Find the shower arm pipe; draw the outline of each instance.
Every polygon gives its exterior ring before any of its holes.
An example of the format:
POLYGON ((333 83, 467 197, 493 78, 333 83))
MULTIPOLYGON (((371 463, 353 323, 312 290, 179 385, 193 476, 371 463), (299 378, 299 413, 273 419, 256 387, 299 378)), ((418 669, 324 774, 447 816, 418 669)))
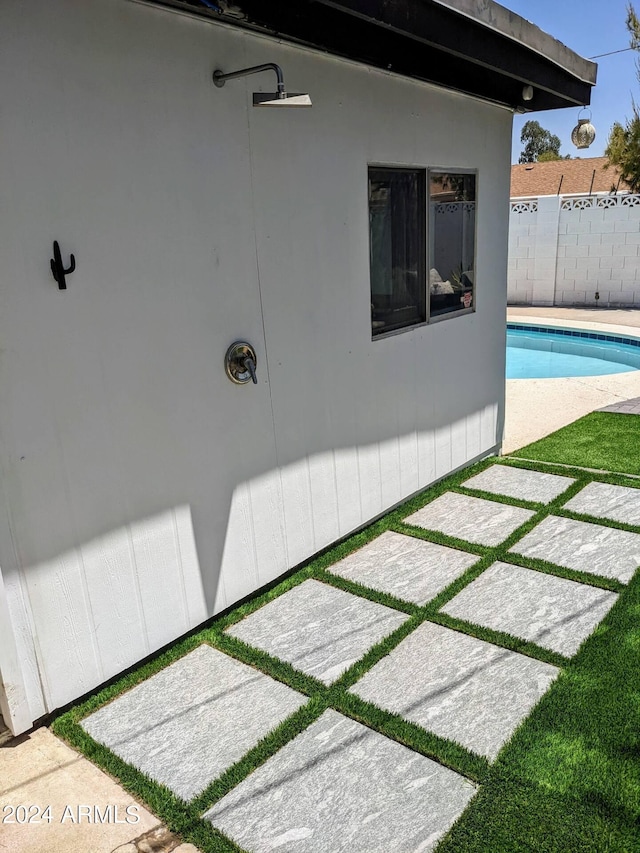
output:
POLYGON ((277 79, 277 96, 281 99, 285 97, 285 87, 282 70, 280 66, 274 63, 267 63, 250 67, 233 72, 225 73, 219 70, 214 71, 213 76, 214 84, 219 87, 224 86, 225 82, 229 80, 271 70, 275 72, 277 79))

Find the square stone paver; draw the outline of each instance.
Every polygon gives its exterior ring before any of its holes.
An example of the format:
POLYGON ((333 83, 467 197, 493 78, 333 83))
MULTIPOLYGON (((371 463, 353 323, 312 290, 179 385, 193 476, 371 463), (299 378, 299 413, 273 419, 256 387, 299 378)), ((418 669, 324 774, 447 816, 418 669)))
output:
POLYGON ((442 737, 457 741, 472 751, 493 759, 521 721, 544 693, 559 672, 558 668, 432 623, 423 623, 357 682, 350 691, 384 709, 401 715, 408 720, 442 737))
POLYGON ((207 645, 203 645, 84 719, 80 724, 95 740, 105 745, 121 758, 186 800, 195 796, 252 748, 274 728, 308 701, 306 697, 250 667, 207 645))
POLYGON ((560 566, 625 582, 629 581, 640 564, 640 534, 632 533, 590 523, 550 515, 513 546, 510 551, 528 557, 541 559, 560 566))
POLYGON ((640 489, 620 486, 597 482, 591 482, 586 486, 565 505, 566 509, 600 518, 604 518, 632 525, 640 526, 640 489))
POLYGON ((640 397, 637 397, 615 403, 597 410, 597 411, 608 412, 618 412, 630 414, 640 414, 640 397))
POLYGON ((379 590, 419 605, 424 605, 481 558, 474 555, 388 530, 374 540, 329 568, 330 572, 373 589, 379 590))
POLYGON ((408 524, 416 525, 425 529, 437 531, 472 543, 488 546, 495 546, 501 543, 514 531, 534 515, 533 511, 496 502, 452 492, 447 492, 404 520, 408 524))
POLYGON ((367 652, 370 648, 399 627, 410 616, 315 580, 309 579, 281 595, 228 629, 227 633, 290 664, 326 684, 330 684, 367 652))
POLYGON ((617 599, 617 594, 572 581, 506 563, 496 562, 440 609, 451 616, 525 639, 569 657, 575 653, 584 639, 591 634, 597 625, 606 615, 617 599))
POLYGON ((465 481, 460 485, 467 487, 529 501, 544 503, 548 503, 553 500, 576 481, 569 477, 518 468, 513 468, 505 465, 495 464, 479 474, 465 481))
POLYGON ((332 710, 326 710, 317 721, 286 745, 209 810, 204 817, 244 849, 259 853, 281 850, 291 853, 414 853, 431 851, 464 809, 475 792, 474 786, 462 776, 332 710))

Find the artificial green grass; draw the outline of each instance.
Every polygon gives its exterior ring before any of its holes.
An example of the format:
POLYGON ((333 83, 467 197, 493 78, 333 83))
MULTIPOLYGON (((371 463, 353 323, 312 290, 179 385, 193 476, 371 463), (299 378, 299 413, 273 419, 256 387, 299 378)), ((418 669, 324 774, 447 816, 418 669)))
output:
POLYGON ((603 412, 593 412, 545 438, 526 446, 511 454, 514 457, 579 466, 596 469, 640 475, 640 416, 619 413, 603 412))
MULTIPOLYGON (((464 489, 464 481, 494 462, 486 460, 435 485, 354 536, 331 549, 278 584, 225 615, 57 719, 52 729, 114 776, 172 829, 205 853, 238 853, 239 848, 199 816, 330 707, 461 773, 480 784, 479 793, 438 848, 438 853, 511 853, 519 851, 640 853, 640 574, 627 587, 610 579, 587 575, 506 552, 550 513, 586 519, 561 507, 591 479, 630 485, 626 477, 590 474, 580 469, 562 470, 577 481, 547 506, 464 489), (309 702, 279 726, 189 804, 184 802, 91 739, 79 724, 83 717, 201 644, 205 641, 308 696, 309 702), (490 767, 485 758, 376 707, 348 692, 351 686, 425 619, 562 667, 561 675, 490 767), (329 687, 283 662, 224 633, 224 629, 289 589, 311 577, 404 612, 409 618, 329 687), (616 606, 572 660, 523 640, 450 617, 438 610, 497 559, 621 593, 616 606), (478 561, 423 608, 332 575, 330 566, 388 529, 455 547, 476 555, 478 561), (496 548, 479 546, 406 524, 404 518, 449 489, 532 509, 536 514, 496 548)), ((502 460, 499 464, 554 471, 545 464, 502 460)), ((597 519, 599 523, 640 533, 640 529, 597 519)))

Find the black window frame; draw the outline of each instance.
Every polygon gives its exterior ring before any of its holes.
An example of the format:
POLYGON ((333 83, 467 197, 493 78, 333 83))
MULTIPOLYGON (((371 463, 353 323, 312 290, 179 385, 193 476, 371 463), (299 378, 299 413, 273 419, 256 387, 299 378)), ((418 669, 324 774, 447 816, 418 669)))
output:
POLYGON ((477 263, 477 221, 479 176, 476 168, 400 165, 374 162, 368 164, 367 178, 369 221, 369 249, 370 281, 369 292, 372 310, 371 323, 371 340, 379 340, 451 318, 475 313, 477 307, 476 303, 477 281, 476 269, 477 263), (421 196, 418 217, 418 230, 421 242, 421 249, 418 255, 418 279, 421 283, 423 319, 411 320, 401 323, 375 328, 373 305, 373 240, 371 212, 371 186, 372 174, 385 172, 394 173, 412 173, 420 176, 421 196), (432 314, 431 298, 430 271, 435 253, 433 240, 435 223, 432 213, 431 190, 431 177, 438 174, 473 176, 474 181, 473 268, 473 281, 470 288, 463 286, 462 295, 471 292, 471 303, 469 307, 453 308, 432 314))

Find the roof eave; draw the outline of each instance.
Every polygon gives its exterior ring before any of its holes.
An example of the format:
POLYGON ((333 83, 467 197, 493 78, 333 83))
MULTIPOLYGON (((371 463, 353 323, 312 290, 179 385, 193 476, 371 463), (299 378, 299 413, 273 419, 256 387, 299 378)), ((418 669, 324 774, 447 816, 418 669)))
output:
POLYGON ((497 103, 524 112, 589 104, 597 66, 583 59, 537 28, 490 0, 478 4, 469 0, 299 0, 295 3, 285 0, 234 0, 233 4, 218 0, 223 14, 212 12, 198 0, 154 0, 165 5, 180 6, 212 18, 247 27, 350 59, 497 103), (521 96, 525 85, 533 86, 533 98, 525 102, 521 96))

